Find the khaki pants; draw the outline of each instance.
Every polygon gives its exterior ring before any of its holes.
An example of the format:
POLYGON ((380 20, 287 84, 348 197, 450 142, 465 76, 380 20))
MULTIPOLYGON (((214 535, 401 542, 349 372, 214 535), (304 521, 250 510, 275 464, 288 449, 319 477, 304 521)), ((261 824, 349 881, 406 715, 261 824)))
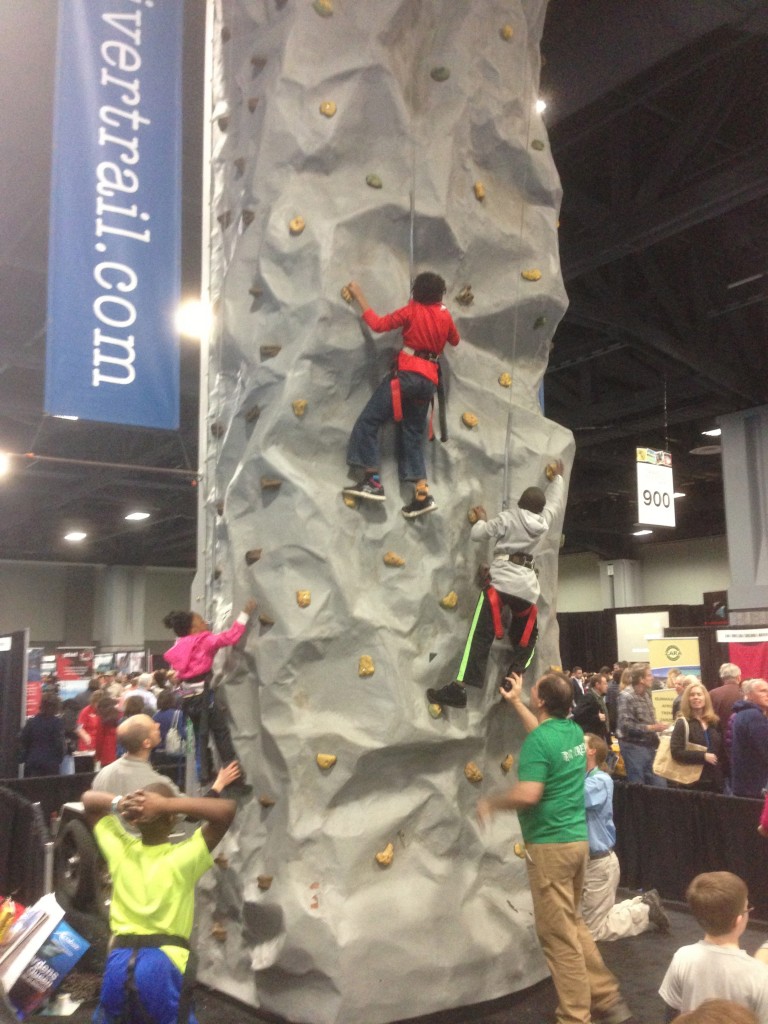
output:
POLYGON ((532 844, 526 846, 526 860, 533 903, 536 931, 558 995, 557 1024, 591 1024, 592 1012, 600 1016, 610 1011, 621 998, 617 980, 605 966, 593 939, 581 916, 580 908, 588 850, 587 842, 532 844))
POLYGON ((615 853, 611 852, 608 857, 588 861, 582 900, 582 913, 583 919, 596 941, 610 941, 643 933, 650 929, 649 907, 640 896, 615 904, 616 892, 620 878, 620 866, 615 853))

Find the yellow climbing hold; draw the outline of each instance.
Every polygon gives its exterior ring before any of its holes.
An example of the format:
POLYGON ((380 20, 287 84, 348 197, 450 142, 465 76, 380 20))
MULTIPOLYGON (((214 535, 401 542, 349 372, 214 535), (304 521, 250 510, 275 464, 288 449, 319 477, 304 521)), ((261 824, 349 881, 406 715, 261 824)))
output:
POLYGON ((333 4, 332 0, 314 0, 313 7, 317 14, 323 17, 329 17, 333 15, 333 4))
POLYGON ((343 503, 348 507, 354 509, 358 507, 358 501, 354 497, 347 495, 342 495, 343 503))
POLYGON ((512 384, 512 377, 510 373, 504 372, 498 377, 498 382, 501 386, 505 388, 509 388, 512 384))
POLYGON ((508 754, 501 763, 501 769, 505 774, 510 771, 514 763, 514 757, 512 754, 508 754))
POLYGON ((215 921, 212 926, 210 933, 211 937, 217 942, 224 943, 227 937, 227 929, 221 922, 215 921))
POLYGON ((472 305, 474 301, 474 293, 473 295, 471 284, 468 284, 459 291, 456 296, 456 301, 461 305, 467 307, 472 305))
POLYGON ((545 474, 548 481, 552 481, 558 474, 559 467, 557 462, 552 462, 546 465, 545 474))
POLYGON ((359 677, 364 678, 372 676, 375 672, 375 668, 373 660, 370 655, 362 655, 359 660, 358 671, 359 677))
POLYGON ((330 754, 324 754, 320 753, 316 757, 317 764, 321 769, 326 770, 332 767, 336 764, 337 759, 336 755, 330 754))
POLYGON ((473 783, 480 783, 483 779, 483 773, 475 762, 470 761, 465 765, 464 772, 465 775, 468 780, 473 783))
POLYGON ((449 609, 454 609, 458 603, 458 596, 455 591, 451 591, 439 601, 442 608, 449 609))
POLYGON ((311 602, 311 592, 308 590, 298 590, 296 594, 297 603, 301 608, 305 608, 309 606, 311 602))
POLYGON ((442 707, 440 704, 430 703, 428 706, 428 711, 430 715, 434 720, 442 716, 442 707))
POLYGON ((469 412, 464 412, 462 415, 462 421, 465 426, 471 429, 477 426, 479 421, 477 416, 473 413, 469 412))
POLYGON ((308 405, 307 400, 300 399, 292 401, 292 407, 294 414, 298 419, 305 415, 308 405))
POLYGON ((468 510, 467 515, 467 519, 470 524, 473 525, 478 521, 478 515, 474 506, 468 510))
POLYGON ((520 842, 514 844, 513 849, 514 853, 518 858, 525 859, 526 855, 526 852, 524 844, 520 842))
POLYGON ((513 26, 509 24, 506 24, 501 27, 500 31, 500 35, 503 40, 508 41, 512 39, 514 35, 514 31, 513 26))
POLYGON ((542 275, 541 271, 537 269, 529 269, 521 272, 521 275, 524 280, 534 282, 541 280, 542 275))
POLYGON ((383 556, 384 564, 391 567, 401 567, 405 565, 405 559, 401 556, 394 552, 390 551, 383 556))
POLYGON ((304 220, 300 215, 290 220, 288 227, 291 235, 300 235, 304 230, 306 225, 304 220))
POLYGON ((320 104, 319 110, 321 114, 328 118, 332 118, 337 112, 337 106, 335 102, 331 101, 325 101, 320 104))
POLYGON ((475 182, 473 187, 475 196, 478 201, 483 201, 486 195, 485 185, 479 180, 475 182))
POLYGON ((353 297, 351 292, 346 285, 341 288, 340 293, 345 302, 349 304, 353 302, 353 297))
POLYGON ((375 858, 378 863, 383 866, 387 866, 392 863, 394 856, 394 846, 390 841, 383 851, 376 853, 375 858))

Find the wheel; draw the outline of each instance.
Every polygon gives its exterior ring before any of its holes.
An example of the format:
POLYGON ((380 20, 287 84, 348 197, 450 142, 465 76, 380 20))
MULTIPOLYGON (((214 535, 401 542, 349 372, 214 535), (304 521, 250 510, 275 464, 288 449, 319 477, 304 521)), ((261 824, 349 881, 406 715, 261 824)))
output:
POLYGON ((71 820, 63 828, 57 838, 54 854, 54 883, 56 891, 61 893, 75 908, 84 909, 94 903, 101 903, 98 892, 99 884, 98 877, 101 858, 93 836, 86 826, 78 820, 71 820))

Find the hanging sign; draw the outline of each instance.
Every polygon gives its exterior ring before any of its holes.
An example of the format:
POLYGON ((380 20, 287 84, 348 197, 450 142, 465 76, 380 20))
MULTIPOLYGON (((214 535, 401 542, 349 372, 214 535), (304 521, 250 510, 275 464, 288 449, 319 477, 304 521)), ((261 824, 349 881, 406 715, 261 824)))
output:
POLYGON ((60 0, 55 102, 49 258, 47 354, 45 412, 114 423, 177 429, 179 402, 179 344, 174 319, 180 295, 181 63, 183 0, 60 0))
POLYGON ((658 451, 648 448, 636 448, 638 517, 637 522, 644 525, 675 526, 674 491, 671 454, 664 451, 658 451))

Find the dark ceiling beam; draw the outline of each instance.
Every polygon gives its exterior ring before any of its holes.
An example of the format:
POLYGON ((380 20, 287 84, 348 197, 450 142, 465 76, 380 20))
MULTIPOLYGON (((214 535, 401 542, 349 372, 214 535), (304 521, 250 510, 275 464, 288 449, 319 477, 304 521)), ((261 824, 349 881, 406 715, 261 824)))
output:
MULTIPOLYGON (((562 266, 563 279, 567 282, 608 263, 614 262, 631 253, 639 252, 668 238, 675 236, 698 224, 718 217, 768 194, 768 149, 763 149, 732 162, 730 167, 667 198, 652 202, 646 207, 633 207, 629 216, 614 216, 608 224, 563 253, 562 266)), ((566 189, 566 216, 569 191, 566 189)))

